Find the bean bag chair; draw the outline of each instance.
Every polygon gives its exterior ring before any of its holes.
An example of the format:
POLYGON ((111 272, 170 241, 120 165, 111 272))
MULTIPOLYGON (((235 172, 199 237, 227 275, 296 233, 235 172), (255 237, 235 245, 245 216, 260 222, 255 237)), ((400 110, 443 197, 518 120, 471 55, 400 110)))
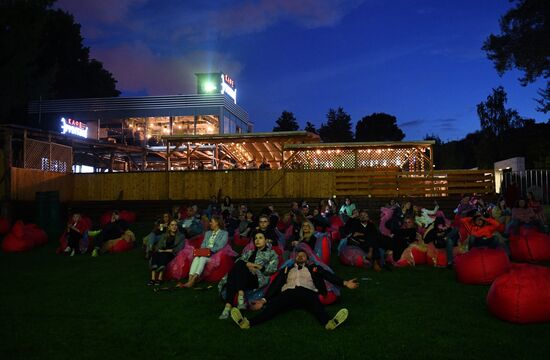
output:
POLYGON ((428 246, 426 261, 427 266, 442 267, 446 267, 447 265, 447 254, 446 249, 439 249, 435 247, 431 242, 428 246))
POLYGON ((179 251, 173 260, 167 265, 165 278, 168 280, 173 279, 178 280, 183 279, 188 277, 192 260, 193 260, 193 251, 194 247, 186 243, 183 249, 179 251))
POLYGON ((398 267, 403 267, 419 265, 427 263, 427 245, 423 243, 414 242, 409 245, 403 252, 400 259, 394 265, 398 267))
POLYGON ((134 223, 136 220, 136 213, 132 211, 123 210, 121 211, 120 212, 120 219, 125 221, 129 223, 134 223))
POLYGON ((2 242, 2 250, 5 252, 20 252, 29 250, 34 246, 34 242, 24 237, 24 223, 21 221, 17 221, 13 226, 10 233, 6 235, 2 242))
POLYGON ((465 254, 457 256, 454 260, 454 267, 458 282, 466 284, 489 284, 501 275, 507 272, 510 268, 510 262, 505 252, 499 249, 475 248, 465 254))
POLYGON ((241 237, 238 231, 235 231, 233 239, 233 244, 238 247, 246 246, 250 241, 251 239, 242 235, 241 237))
POLYGON ((509 272, 498 277, 493 283, 487 295, 487 304, 490 312, 497 317, 503 320, 520 324, 544 322, 550 322, 550 268, 526 264, 513 264, 509 272))
POLYGON ((218 282, 230 271, 234 264, 234 258, 237 254, 228 243, 226 246, 212 256, 206 265, 202 274, 201 279, 207 282, 218 282))
POLYGON ((48 238, 46 232, 42 229, 41 229, 35 224, 26 224, 23 229, 24 233, 24 237, 28 238, 29 240, 33 242, 33 247, 36 246, 42 245, 46 243, 47 243, 48 238))
POLYGON ((518 261, 526 261, 530 262, 543 261, 550 261, 550 236, 530 228, 521 227, 520 230, 519 235, 511 234, 509 239, 509 243, 512 259, 518 261))
POLYGON ((319 298, 320 302, 324 305, 330 305, 334 303, 338 300, 338 295, 332 291, 328 291, 326 295, 321 295, 320 293, 319 298))
POLYGON ((316 234, 317 240, 315 246, 315 252, 320 259, 323 263, 328 265, 330 263, 331 247, 331 241, 326 233, 322 233, 320 234, 316 234))
POLYGON ((125 252, 130 250, 134 248, 135 237, 134 233, 130 230, 126 230, 126 231, 120 238, 107 241, 103 244, 102 249, 103 252, 110 252, 114 253, 125 252))
POLYGON ((345 225, 342 219, 338 215, 334 215, 329 219, 330 225, 330 227, 337 230, 341 227, 345 225))
MULTIPOLYGON (((277 253, 279 260, 279 267, 284 261, 283 256, 284 252, 283 248, 282 248, 279 246, 271 246, 272 250, 273 250, 277 253)), ((241 253, 244 253, 245 251, 249 251, 253 250, 255 246, 253 241, 249 241, 246 246, 242 249, 241 253)))
POLYGON ((0 235, 4 235, 8 233, 10 230, 10 223, 6 218, 0 217, 0 235))
POLYGON ((360 267, 361 268, 366 268, 370 267, 370 262, 365 259, 366 254, 362 249, 356 246, 347 246, 343 247, 339 253, 339 258, 341 263, 348 266, 360 267))
MULTIPOLYGON (((119 212, 119 218, 129 223, 134 223, 136 220, 136 216, 135 212, 124 210, 123 210, 119 212)), ((102 228, 104 226, 111 221, 112 213, 112 211, 109 211, 105 213, 100 217, 100 222, 102 228)))
POLYGON ((194 248, 200 248, 202 243, 204 239, 204 233, 201 233, 191 238, 186 241, 187 243, 188 244, 194 248))

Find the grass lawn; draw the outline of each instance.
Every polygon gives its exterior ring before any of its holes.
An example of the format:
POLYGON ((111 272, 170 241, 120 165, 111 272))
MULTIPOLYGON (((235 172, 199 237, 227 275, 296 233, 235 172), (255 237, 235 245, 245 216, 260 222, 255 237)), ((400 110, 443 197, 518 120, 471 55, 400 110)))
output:
MULTIPOLYGON (((344 289, 340 303, 327 307, 332 315, 341 307, 348 307, 350 314, 348 321, 332 333, 323 329, 312 316, 302 311, 290 312, 256 328, 243 332, 231 321, 221 321, 217 318, 223 307, 216 288, 205 290, 184 290, 156 293, 145 286, 149 272, 140 250, 94 258, 87 255, 70 258, 54 254, 55 240, 48 245, 23 254, 0 254, 1 289, 0 294, 0 359, 247 359, 251 358, 370 359, 550 359, 550 324, 516 325, 503 322, 489 314, 485 302, 488 286, 467 286, 456 282, 453 270, 424 267, 409 268, 380 273, 341 266, 333 255, 333 268, 343 278, 360 278, 361 287, 353 291, 344 289)), ((150 225, 135 226, 137 238, 141 239, 150 225)))

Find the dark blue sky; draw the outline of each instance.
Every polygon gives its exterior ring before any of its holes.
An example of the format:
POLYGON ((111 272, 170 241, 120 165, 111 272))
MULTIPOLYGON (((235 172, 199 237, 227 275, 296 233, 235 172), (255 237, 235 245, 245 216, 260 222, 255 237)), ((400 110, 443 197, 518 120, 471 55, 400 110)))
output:
POLYGON ((235 78, 238 91, 238 103, 248 111, 257 131, 270 131, 282 110, 293 111, 302 128, 308 120, 319 126, 324 120, 328 109, 342 106, 352 117, 354 124, 364 116, 378 111, 395 115, 408 140, 420 140, 428 133, 438 134, 443 140, 458 139, 480 127, 475 107, 492 92, 492 88, 503 85, 508 93, 508 106, 517 109, 522 116, 546 122, 547 116, 536 111, 536 92, 542 81, 522 88, 517 80, 521 73, 511 71, 500 78, 480 47, 489 33, 499 33, 498 20, 511 6, 508 0, 354 0, 346 1, 332 0, 188 1, 166 0, 59 0, 58 5, 74 14, 77 22, 81 23, 86 45, 91 47, 92 56, 103 62, 106 68, 113 73, 124 96, 139 95, 181 94, 195 93, 194 72, 223 71, 235 78))

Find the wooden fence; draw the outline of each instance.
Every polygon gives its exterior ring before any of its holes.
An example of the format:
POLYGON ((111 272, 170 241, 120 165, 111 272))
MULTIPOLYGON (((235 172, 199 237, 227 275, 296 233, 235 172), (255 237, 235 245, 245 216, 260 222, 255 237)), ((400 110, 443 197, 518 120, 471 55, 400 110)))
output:
POLYGON ((357 170, 352 171, 318 170, 267 170, 202 171, 69 174, 62 174, 29 169, 11 168, 11 184, 10 199, 15 200, 33 200, 37 191, 60 191, 60 201, 163 200, 177 200, 182 199, 205 200, 221 191, 222 195, 234 198, 260 199, 273 198, 325 198, 332 195, 347 196, 397 197, 402 196, 450 196, 465 193, 476 193, 483 194, 494 193, 494 175, 492 171, 474 170, 441 170, 422 173, 357 170))

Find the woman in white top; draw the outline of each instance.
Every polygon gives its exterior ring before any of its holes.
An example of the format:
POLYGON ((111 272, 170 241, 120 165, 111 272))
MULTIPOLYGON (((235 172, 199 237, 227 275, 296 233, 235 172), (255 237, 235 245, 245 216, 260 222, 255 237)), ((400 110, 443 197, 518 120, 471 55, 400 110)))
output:
MULTIPOLYGON (((201 245, 201 248, 210 248, 211 256, 225 247, 228 240, 228 232, 222 228, 224 228, 224 223, 222 217, 218 215, 213 215, 210 221, 210 230, 205 233, 204 239, 201 245)), ((197 256, 194 257, 190 267, 189 278, 187 282, 180 286, 189 288, 193 287, 197 280, 198 280, 210 258, 206 256, 197 256)))

